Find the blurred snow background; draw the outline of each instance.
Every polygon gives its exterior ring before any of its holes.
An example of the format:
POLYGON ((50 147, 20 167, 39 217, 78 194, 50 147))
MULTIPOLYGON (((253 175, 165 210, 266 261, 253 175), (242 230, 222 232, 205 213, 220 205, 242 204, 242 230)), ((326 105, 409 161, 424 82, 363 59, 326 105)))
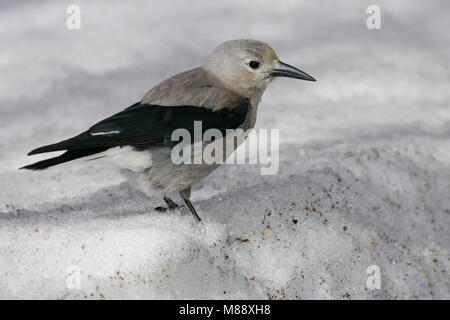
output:
POLYGON ((117 298, 398 299, 449 299, 450 131, 450 4, 446 1, 234 1, 75 1, 1 1, 0 9, 0 298, 108 299, 117 298), (258 128, 280 128, 280 174, 262 177, 256 165, 226 165, 194 187, 193 202, 205 223, 198 226, 186 209, 160 214, 151 209, 161 204, 159 199, 150 199, 130 188, 119 174, 101 167, 65 166, 42 172, 23 172, 16 168, 44 157, 26 158, 30 149, 66 138, 139 100, 146 90, 165 78, 199 64, 218 43, 235 38, 253 38, 269 43, 284 61, 299 67, 319 80, 315 84, 282 78, 268 87, 259 110, 258 128), (73 3, 81 6, 82 30, 70 31, 66 29, 66 7, 73 3), (366 29, 366 7, 372 3, 381 7, 382 30, 366 29), (381 290, 370 290, 366 284, 369 265, 379 265, 381 272, 381 290), (81 287, 75 291, 66 286, 68 268, 73 265, 80 267, 81 287))

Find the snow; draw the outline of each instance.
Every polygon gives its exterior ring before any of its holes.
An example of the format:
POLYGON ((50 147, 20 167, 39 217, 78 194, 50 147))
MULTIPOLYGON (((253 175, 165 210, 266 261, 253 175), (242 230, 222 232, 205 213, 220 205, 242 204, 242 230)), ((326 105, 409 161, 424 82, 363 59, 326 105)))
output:
POLYGON ((276 4, 271 1, 224 1, 166 2, 76 1, 82 13, 82 30, 66 30, 68 1, 1 2, 0 55, 0 240, 0 298, 66 299, 163 298, 288 299, 449 299, 450 129, 450 62, 449 5, 447 1, 377 1, 382 13, 382 30, 367 30, 366 23, 368 1, 284 1, 276 4), (48 156, 25 157, 32 148, 70 137, 136 101, 155 83, 180 71, 197 66, 218 43, 235 38, 252 38, 268 42, 283 60, 316 77, 317 83, 280 79, 271 84, 262 99, 257 122, 258 128, 280 128, 280 173, 262 177, 258 165, 224 165, 194 187, 192 200, 204 222, 198 225, 185 207, 172 212, 160 213, 152 209, 162 204, 161 199, 149 198, 129 186, 119 174, 105 167, 73 165, 40 172, 18 171, 21 166, 48 156), (380 266, 382 289, 370 289, 366 283, 369 265, 380 266), (72 269, 80 270, 80 289, 69 285, 72 269))

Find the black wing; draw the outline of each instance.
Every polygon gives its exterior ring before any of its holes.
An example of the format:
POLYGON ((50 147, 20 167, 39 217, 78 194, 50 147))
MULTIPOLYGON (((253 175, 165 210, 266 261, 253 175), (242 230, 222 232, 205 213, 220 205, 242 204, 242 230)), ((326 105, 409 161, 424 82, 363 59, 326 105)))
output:
POLYGON ((58 157, 41 161, 31 165, 23 167, 23 169, 40 170, 60 163, 95 154, 116 146, 132 146, 140 149, 155 146, 172 145, 173 143, 170 138, 172 133, 175 129, 182 128, 188 130, 193 136, 194 128, 194 121, 202 121, 202 131, 213 128, 218 129, 224 134, 227 129, 235 129, 243 123, 247 115, 249 108, 248 100, 233 108, 226 108, 216 111, 200 107, 186 106, 169 107, 165 106, 143 104, 137 103, 126 109, 96 124, 86 131, 75 137, 53 144, 34 149, 28 155, 57 151, 68 150, 64 154, 58 157))

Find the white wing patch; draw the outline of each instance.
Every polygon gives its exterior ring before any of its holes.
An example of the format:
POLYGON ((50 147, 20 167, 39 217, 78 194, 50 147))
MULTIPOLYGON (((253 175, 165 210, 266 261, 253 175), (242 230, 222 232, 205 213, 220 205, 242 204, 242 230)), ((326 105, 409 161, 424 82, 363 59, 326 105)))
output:
POLYGON ((131 146, 124 147, 117 147, 109 149, 107 151, 89 156, 81 159, 93 164, 97 164, 101 165, 110 166, 122 169, 127 169, 131 170, 135 172, 141 172, 151 167, 152 163, 152 157, 150 151, 135 151, 131 146))
POLYGON ((118 134, 121 132, 118 130, 114 130, 116 131, 102 132, 98 132, 90 133, 90 135, 94 136, 103 135, 118 134))

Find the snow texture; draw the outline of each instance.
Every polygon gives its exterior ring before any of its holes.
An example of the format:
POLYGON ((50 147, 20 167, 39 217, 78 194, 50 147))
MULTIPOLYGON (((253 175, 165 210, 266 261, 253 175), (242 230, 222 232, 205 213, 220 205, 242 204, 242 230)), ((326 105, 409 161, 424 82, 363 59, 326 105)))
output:
POLYGON ((382 30, 368 30, 366 9, 373 1, 181 1, 75 1, 5 1, 0 3, 0 131, 0 298, 73 299, 149 298, 304 299, 449 299, 450 193, 450 25, 448 1, 376 1, 381 8, 382 30), (234 38, 252 38, 268 42, 285 61, 315 76, 316 83, 281 78, 268 86, 258 113, 257 128, 280 128, 280 172, 274 176, 260 176, 259 165, 224 165, 194 187, 192 198, 204 224, 198 225, 185 207, 162 214, 152 209, 162 204, 161 199, 149 198, 129 186, 120 174, 105 167, 68 165, 41 172, 18 171, 19 167, 49 156, 25 156, 30 149, 78 134, 92 124, 138 101, 145 91, 167 77, 200 64, 217 44, 234 38), (81 30, 66 29, 66 7, 73 2, 81 7, 81 30), (380 266, 382 289, 370 289, 366 283, 369 265, 380 266), (80 269, 80 288, 72 288, 74 270, 80 269))

